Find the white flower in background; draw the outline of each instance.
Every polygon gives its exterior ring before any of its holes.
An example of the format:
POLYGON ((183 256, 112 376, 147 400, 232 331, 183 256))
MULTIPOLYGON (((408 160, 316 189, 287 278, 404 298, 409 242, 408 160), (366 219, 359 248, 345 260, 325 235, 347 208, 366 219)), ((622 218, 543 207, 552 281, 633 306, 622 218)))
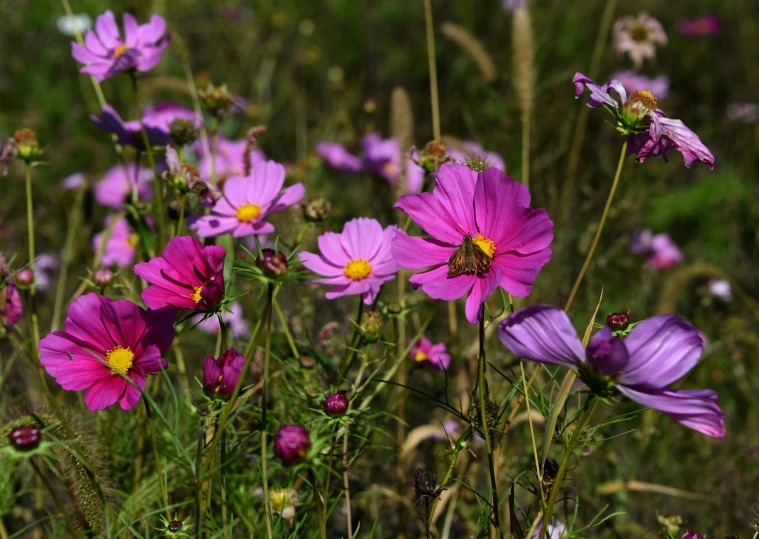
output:
POLYGON ((720 279, 712 279, 708 281, 708 288, 711 295, 715 297, 724 301, 730 301, 732 298, 732 289, 730 284, 728 281, 720 279))
POLYGON ((75 14, 71 17, 64 15, 57 20, 57 29, 63 34, 69 36, 75 36, 77 30, 82 35, 89 29, 92 27, 92 20, 90 16, 86 14, 75 14))

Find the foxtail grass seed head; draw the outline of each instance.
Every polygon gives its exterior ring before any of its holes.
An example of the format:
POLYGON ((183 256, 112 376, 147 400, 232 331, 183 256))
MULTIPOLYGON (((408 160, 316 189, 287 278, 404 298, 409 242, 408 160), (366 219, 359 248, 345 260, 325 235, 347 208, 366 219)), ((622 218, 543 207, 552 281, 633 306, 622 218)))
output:
POLYGON ((347 410, 349 406, 349 400, 347 396, 347 391, 344 390, 327 396, 323 404, 324 410, 331 416, 335 417, 342 416, 347 410))
POLYGON ((534 54, 534 39, 530 14, 527 8, 521 8, 514 11, 512 22, 512 28, 514 55, 514 79, 515 89, 520 110, 523 117, 529 116, 533 109, 535 86, 534 54))
POLYGON ((36 449, 40 445, 42 437, 40 429, 37 425, 30 424, 16 427, 9 432, 8 437, 12 446, 19 451, 26 452, 36 449))

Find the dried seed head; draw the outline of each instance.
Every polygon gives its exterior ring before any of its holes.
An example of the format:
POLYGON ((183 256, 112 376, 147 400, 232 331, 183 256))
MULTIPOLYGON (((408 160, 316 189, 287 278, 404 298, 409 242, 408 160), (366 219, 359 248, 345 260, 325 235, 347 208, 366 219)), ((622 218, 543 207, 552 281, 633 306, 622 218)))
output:
POLYGON ((528 116, 533 110, 535 77, 534 66, 534 40, 530 15, 526 7, 515 10, 512 21, 513 25, 514 71, 515 89, 523 117, 528 116))

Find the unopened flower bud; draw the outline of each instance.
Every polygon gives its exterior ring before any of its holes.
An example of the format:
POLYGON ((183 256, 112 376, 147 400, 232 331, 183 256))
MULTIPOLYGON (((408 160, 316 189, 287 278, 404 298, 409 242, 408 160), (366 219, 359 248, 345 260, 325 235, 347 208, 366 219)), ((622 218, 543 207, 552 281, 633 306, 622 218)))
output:
POLYGON ((177 532, 181 530, 183 525, 183 522, 178 520, 172 520, 168 525, 168 530, 171 532, 177 532))
POLYGON ((29 129, 21 129, 14 133, 14 138, 17 151, 19 157, 28 163, 32 163, 40 160, 43 153, 36 136, 35 132, 29 129))
POLYGON ((204 417, 208 416, 210 412, 210 408, 206 405, 202 405, 197 408, 197 410, 198 414, 202 417, 204 417))
POLYGON ((332 211, 332 207, 328 200, 323 195, 304 202, 302 206, 303 210, 304 220, 311 222, 323 222, 328 218, 332 211))
POLYGON ((307 455, 311 445, 309 433, 305 426, 293 424, 286 424, 281 427, 274 437, 274 451, 277 457, 281 459, 285 465, 290 465, 302 460, 307 455))
POLYGON ((614 331, 622 331, 628 328, 629 324, 630 318, 628 314, 623 312, 616 312, 608 315, 606 321, 607 326, 614 331))
POLYGON ((198 138, 198 131, 196 130, 194 122, 186 119, 177 118, 172 121, 170 125, 170 133, 173 140, 176 144, 182 146, 191 144, 198 138))
POLYGON ((316 360, 313 357, 309 356, 301 356, 299 360, 300 366, 306 369, 310 369, 314 368, 316 364, 316 360))
POLYGON ((445 145, 434 140, 427 143, 419 155, 420 159, 419 164, 425 171, 427 174, 437 172, 439 168, 448 158, 445 145))
POLYGON ((376 342, 381 338, 382 332, 382 320, 380 312, 376 310, 363 313, 360 324, 360 329, 366 343, 372 343, 376 342))
POLYGON ((98 268, 93 274, 93 281, 98 287, 104 288, 110 286, 113 282, 114 278, 114 274, 110 269, 104 268, 98 268))
POLYGON ((198 92, 198 96, 203 106, 213 115, 219 118, 230 112, 235 103, 235 96, 228 91, 226 85, 216 86, 210 83, 205 89, 198 92))
POLYGON ((367 98, 364 102, 363 106, 364 110, 367 114, 373 114, 377 109, 377 103, 376 99, 372 98, 367 98))
POLYGON ((284 253, 276 252, 273 249, 267 248, 262 250, 261 255, 256 260, 256 264, 268 278, 280 278, 285 276, 288 271, 288 262, 284 253))
POLYGON ((323 403, 323 407, 326 413, 334 417, 343 415, 347 411, 349 404, 349 400, 347 396, 347 392, 343 390, 328 396, 323 403))
POLYGON ((204 390, 207 395, 224 399, 231 397, 240 377, 245 361, 245 357, 234 348, 231 348, 217 359, 212 356, 206 357, 204 368, 204 390))
POLYGON ((27 286, 31 285, 34 281, 34 271, 30 268, 26 268, 16 273, 14 280, 17 285, 23 286, 27 286))
POLYGON ((38 427, 32 424, 33 425, 22 425, 11 430, 8 436, 9 439, 14 448, 20 451, 30 451, 38 447, 41 441, 41 433, 38 427))

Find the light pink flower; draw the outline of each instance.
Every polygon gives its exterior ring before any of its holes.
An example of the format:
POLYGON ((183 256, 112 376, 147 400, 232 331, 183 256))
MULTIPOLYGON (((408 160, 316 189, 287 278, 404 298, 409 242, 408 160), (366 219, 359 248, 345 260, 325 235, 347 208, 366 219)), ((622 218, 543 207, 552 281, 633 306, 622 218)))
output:
MULTIPOLYGON (((245 150, 248 144, 246 140, 233 141, 219 135, 217 142, 216 158, 215 161, 205 155, 200 140, 195 145, 195 152, 200 156, 198 167, 201 178, 208 180, 211 178, 211 163, 214 162, 215 166, 215 173, 218 180, 220 180, 220 185, 226 179, 232 176, 244 176, 244 160, 245 150)), ((260 164, 266 161, 265 153, 257 147, 249 151, 253 170, 260 164)))
POLYGON ((409 358, 416 364, 420 366, 436 370, 445 370, 449 367, 451 360, 450 355, 446 353, 446 347, 444 343, 432 344, 430 340, 425 337, 413 345, 409 353, 409 358))
POLYGON ((94 191, 96 201, 102 205, 117 210, 123 210, 126 201, 131 199, 133 185, 137 182, 138 200, 149 201, 153 197, 152 172, 149 168, 142 168, 138 170, 133 162, 125 166, 117 165, 109 169, 100 180, 95 184, 94 191))
POLYGON ((637 17, 631 16, 625 16, 618 19, 613 25, 613 41, 615 51, 621 55, 627 54, 633 62, 636 71, 642 67, 644 59, 655 59, 656 45, 665 46, 669 40, 660 22, 642 11, 637 17))
MULTIPOLYGON (((139 242, 139 237, 131 228, 124 217, 121 217, 113 227, 111 234, 104 248, 101 260, 102 266, 109 266, 116 265, 120 267, 130 267, 134 261, 135 249, 139 242)), ((97 252, 102 242, 104 231, 97 234, 93 237, 92 244, 93 251, 97 252)), ((111 224, 114 216, 108 216, 105 220, 104 226, 106 230, 111 224)))

